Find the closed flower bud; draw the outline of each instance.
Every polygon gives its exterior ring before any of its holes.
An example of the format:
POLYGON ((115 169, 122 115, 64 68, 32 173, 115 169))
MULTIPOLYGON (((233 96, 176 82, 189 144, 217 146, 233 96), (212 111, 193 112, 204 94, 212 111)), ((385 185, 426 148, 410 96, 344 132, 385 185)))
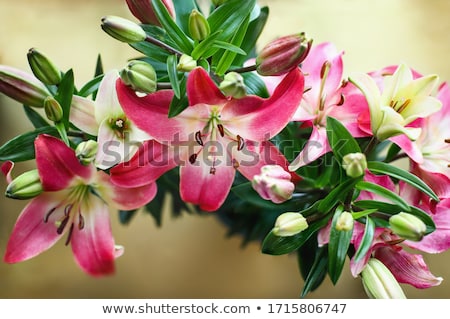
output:
POLYGON ((352 214, 349 212, 345 211, 341 213, 341 214, 338 218, 338 219, 336 223, 336 230, 341 231, 349 231, 353 229, 354 221, 352 214))
POLYGON ((32 75, 17 69, 8 66, 0 65, 0 92, 23 104, 34 107, 43 107, 44 101, 46 97, 51 95, 45 85, 32 75))
POLYGON ((366 168, 367 170, 367 165, 366 156, 362 153, 348 153, 350 154, 346 154, 343 158, 342 166, 346 172, 347 175, 354 178, 364 175, 366 168))
POLYGON ((390 227, 393 233, 405 239, 413 241, 420 241, 425 234, 426 230, 426 226, 423 221, 414 215, 403 212, 397 214, 390 217, 389 220, 390 227))
POLYGON ((274 227, 272 231, 274 235, 282 237, 286 237, 295 235, 299 233, 308 228, 308 224, 305 218, 299 213, 292 212, 288 212, 280 215, 277 219, 274 227))
POLYGON ((177 70, 181 72, 187 72, 191 71, 195 68, 197 67, 197 61, 192 58, 191 56, 184 54, 183 53, 180 57, 177 67, 177 70))
POLYGON ((243 97, 246 96, 246 86, 245 86, 243 77, 238 73, 234 72, 229 72, 224 76, 224 80, 220 83, 219 87, 225 95, 233 97, 238 99, 243 97))
POLYGON ((5 194, 7 197, 15 199, 28 199, 33 198, 40 194, 43 190, 38 171, 39 170, 35 169, 26 172, 20 175, 13 180, 7 187, 5 194))
POLYGON ((291 175, 280 166, 278 165, 266 165, 261 168, 261 174, 254 176, 252 182, 252 186, 255 190, 263 199, 270 200, 275 203, 281 203, 291 198, 295 188, 295 185, 291 181, 291 175))
POLYGON ((256 59, 257 72, 261 75, 266 76, 276 76, 284 74, 297 67, 305 59, 308 54, 312 44, 312 40, 306 38, 305 33, 286 36, 279 38, 265 46, 259 54, 256 59))
POLYGON ((104 31, 114 38, 120 41, 128 43, 134 43, 144 41, 146 38, 146 34, 142 27, 135 23, 129 20, 116 16, 106 16, 101 19, 102 23, 101 26, 104 31))
POLYGON ((62 119, 63 115, 63 111, 61 106, 57 100, 51 96, 48 96, 44 101, 44 108, 46 116, 48 119, 54 122, 58 122, 62 119))
POLYGON ((388 268, 380 261, 374 258, 371 258, 361 273, 363 285, 366 292, 369 298, 376 299, 406 299, 406 298, 399 284, 388 268))
POLYGON ((195 9, 193 9, 189 17, 188 26, 189 32, 191 36, 194 40, 201 41, 205 39, 210 33, 210 28, 209 24, 207 20, 200 12, 195 9))
POLYGON ((153 66, 146 62, 138 60, 134 60, 128 63, 127 67, 121 70, 120 75, 122 80, 125 84, 130 86, 136 91, 144 93, 152 93, 156 91, 157 87, 157 76, 153 66))
POLYGON ((98 144, 96 141, 92 140, 88 140, 88 141, 81 142, 77 147, 75 151, 76 156, 80 162, 80 163, 84 165, 88 165, 89 164, 95 160, 98 148, 98 144))
MULTIPOLYGON (((151 3, 151 0, 126 0, 129 9, 134 16, 144 24, 151 24, 155 25, 160 26, 160 23, 157 18, 151 3)), ((162 0, 162 2, 166 8, 169 14, 173 17, 175 17, 175 12, 174 5, 172 0, 162 0)))
POLYGON ((32 47, 27 54, 27 58, 31 69, 34 75, 41 81, 45 84, 50 85, 55 85, 60 83, 62 79, 61 72, 48 58, 32 47))

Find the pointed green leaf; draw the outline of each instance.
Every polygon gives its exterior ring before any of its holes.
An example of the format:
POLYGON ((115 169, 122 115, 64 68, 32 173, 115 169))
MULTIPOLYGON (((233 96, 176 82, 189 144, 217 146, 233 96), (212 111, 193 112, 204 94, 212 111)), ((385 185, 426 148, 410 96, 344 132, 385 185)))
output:
POLYGON ((104 70, 102 61, 100 53, 97 58, 97 60, 95 70, 94 77, 96 77, 100 75, 104 74, 104 70))
POLYGON ((308 293, 312 291, 322 283, 325 278, 327 272, 328 258, 327 251, 326 247, 322 247, 317 250, 313 265, 306 279, 305 278, 304 286, 301 293, 301 298, 305 297, 308 293))
POLYGON ((73 71, 69 69, 65 74, 60 84, 59 84, 57 93, 54 98, 59 102, 63 110, 63 115, 62 122, 67 131, 69 127, 69 121, 70 109, 75 87, 74 82, 74 78, 73 71))
POLYGON ((244 1, 238 0, 230 0, 219 6, 219 7, 211 13, 207 20, 208 20, 210 27, 212 33, 221 30, 223 31, 220 36, 219 39, 223 41, 228 41, 235 33, 241 25, 245 19, 249 16, 255 6, 256 0, 248 0, 244 1))
MULTIPOLYGON (((103 75, 99 75, 97 76, 88 82, 82 87, 78 93, 78 95, 83 97, 87 97, 97 91, 100 85, 101 80, 103 79, 103 75)), ((95 100, 95 96, 93 96, 94 101, 95 100)))
POLYGON ((157 17, 162 26, 170 37, 181 51, 189 55, 193 48, 193 42, 176 23, 168 12, 167 9, 161 0, 152 0, 152 6, 157 17))
POLYGON ((39 128, 47 126, 49 126, 49 123, 36 111, 33 108, 26 105, 23 105, 24 111, 26 115, 35 128, 39 128))
POLYGON ((131 219, 136 215, 137 210, 129 210, 131 211, 120 210, 119 213, 119 219, 120 223, 125 225, 130 223, 131 219))
POLYGON ((256 95, 263 98, 268 98, 269 94, 265 84, 261 78, 256 74, 251 72, 247 72, 242 74, 243 78, 244 78, 244 82, 247 88, 247 94, 252 95, 256 95))
POLYGON ((406 212, 410 212, 410 208, 408 204, 405 200, 395 193, 379 185, 369 182, 364 181, 360 181, 355 186, 358 190, 363 191, 367 191, 376 194, 389 200, 394 204, 395 204, 399 206, 406 212))
POLYGON ((329 193, 321 202, 318 207, 318 211, 326 213, 333 209, 334 206, 340 201, 342 201, 348 196, 349 192, 352 192, 354 187, 358 180, 359 179, 348 179, 340 184, 329 193))
POLYGON ((37 136, 41 134, 49 134, 55 136, 59 136, 58 132, 55 127, 51 126, 47 126, 38 128, 33 131, 22 134, 10 140, 0 147, 0 161, 5 161, 10 160, 14 162, 18 162, 23 161, 30 160, 35 158, 34 142, 37 136))
POLYGON ((194 48, 191 53, 191 57, 195 60, 197 60, 202 57, 203 58, 207 58, 211 56, 220 49, 217 46, 215 50, 211 50, 212 46, 213 47, 216 40, 222 31, 223 30, 219 30, 213 33, 212 33, 206 38, 198 44, 194 48))
POLYGON ((336 229, 336 225, 339 218, 343 212, 343 207, 341 206, 336 209, 336 210, 332 220, 328 248, 328 271, 331 281, 336 284, 342 272, 347 255, 347 253, 350 243, 352 237, 353 229, 346 231, 336 229))
POLYGON ((353 205, 362 209, 367 209, 365 210, 374 209, 382 213, 391 214, 396 214, 404 210, 400 207, 400 206, 380 201, 368 200, 361 200, 353 202, 353 205))
POLYGON ((430 197, 436 201, 440 201, 438 197, 428 185, 415 175, 405 170, 387 163, 381 162, 371 162, 366 163, 368 164, 368 168, 372 173, 377 174, 384 174, 403 181, 407 183, 416 188, 430 197))
POLYGON ((170 82, 175 95, 179 100, 181 98, 181 94, 180 81, 178 76, 178 72, 177 68, 178 60, 176 55, 169 55, 167 59, 167 69, 170 82))
POLYGON ((364 234, 359 247, 358 248, 354 256, 354 261, 357 262, 361 260, 368 252, 372 245, 373 237, 374 239, 375 228, 375 224, 373 220, 369 217, 368 216, 364 219, 366 219, 365 224, 366 222, 364 234))
POLYGON ((179 81, 179 94, 181 98, 179 98, 175 95, 173 98, 169 107, 168 117, 170 118, 175 116, 182 112, 182 111, 188 107, 188 99, 186 93, 186 83, 187 79, 183 74, 183 77, 181 81, 179 81))
POLYGON ((361 149, 356 141, 350 133, 341 122, 331 117, 327 117, 327 135, 329 144, 340 164, 344 156, 350 153, 360 153, 361 149))

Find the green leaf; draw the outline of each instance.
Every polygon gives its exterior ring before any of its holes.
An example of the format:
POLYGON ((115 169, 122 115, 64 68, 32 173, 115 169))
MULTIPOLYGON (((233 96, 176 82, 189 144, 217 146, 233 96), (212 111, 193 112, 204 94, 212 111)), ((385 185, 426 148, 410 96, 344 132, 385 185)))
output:
POLYGON ((408 204, 405 200, 395 193, 379 185, 369 182, 363 181, 359 181, 355 186, 358 190, 363 191, 367 191, 376 194, 389 200, 393 203, 399 206, 406 212, 410 212, 410 208, 408 204))
MULTIPOLYGON (((97 76, 88 82, 79 90, 78 94, 79 96, 86 97, 98 91, 98 89, 103 78, 103 75, 99 75, 97 76)), ((93 97, 94 99, 96 98, 94 97, 93 97)))
POLYGON ((223 30, 219 30, 213 33, 212 33, 206 38, 198 44, 195 47, 191 53, 191 57, 195 60, 197 60, 202 57, 203 58, 207 58, 211 56, 220 49, 216 46, 216 50, 211 50, 212 46, 213 47, 216 40, 222 31, 223 30))
POLYGON ((177 25, 180 26, 185 33, 188 34, 189 30, 189 29, 188 25, 189 17, 193 9, 197 9, 198 11, 198 8, 195 1, 193 0, 173 0, 174 7, 176 8, 175 13, 176 13, 176 17, 177 25))
POLYGON ((389 148, 387 152, 387 154, 385 160, 387 162, 391 162, 395 157, 401 150, 401 149, 397 144, 393 143, 392 143, 389 148))
POLYGON ((290 253, 296 250, 302 246, 309 238, 328 223, 328 218, 323 218, 309 225, 307 229, 293 236, 285 237, 281 237, 274 235, 272 231, 266 236, 262 244, 262 252, 266 254, 275 255, 281 255, 290 253))
MULTIPOLYGON (((219 76, 225 74, 232 64, 236 56, 236 52, 230 51, 227 47, 221 55, 216 67, 216 72, 219 76)), ((239 47, 241 44, 245 35, 249 22, 249 15, 245 20, 244 20, 235 33, 230 42, 233 46, 239 47)), ((215 60, 214 58, 218 55, 216 54, 213 58, 213 65, 215 60)), ((216 41, 217 46, 218 41, 216 41)))
POLYGON ((344 200, 352 190, 356 183, 357 183, 358 179, 348 179, 340 184, 329 193, 321 202, 318 207, 318 211, 326 213, 333 209, 334 206, 340 201, 344 200))
POLYGON ((226 42, 231 38, 240 27, 243 22, 250 14, 255 6, 256 0, 248 0, 244 1, 238 0, 230 0, 225 3, 221 5, 209 15, 208 20, 210 27, 212 33, 221 30, 223 31, 220 35, 219 39, 226 42))
POLYGON ((128 211, 124 210, 120 210, 119 213, 119 219, 120 223, 125 225, 130 223, 131 219, 136 215, 137 210, 132 210, 128 211))
POLYGON ((248 25, 247 31, 244 38, 242 42, 241 49, 249 54, 245 56, 237 56, 234 61, 232 65, 243 65, 244 62, 250 58, 256 55, 254 51, 257 41, 263 30, 268 18, 269 12, 269 7, 264 7, 260 9, 260 14, 258 18, 250 22, 249 27, 248 25))
POLYGON ((155 222, 158 227, 161 227, 162 223, 162 216, 166 194, 166 193, 163 188, 158 187, 156 197, 150 201, 145 207, 148 213, 153 217, 155 222))
POLYGON ((353 202, 353 205, 362 209, 375 209, 380 212, 382 213, 391 214, 396 214, 402 211, 403 211, 402 207, 392 204, 384 202, 371 200, 361 200, 353 202))
MULTIPOLYGON (((167 56, 171 54, 164 49, 154 44, 144 41, 135 43, 129 45, 143 54, 147 57, 151 58, 151 59, 165 64, 167 60, 167 56)), ((152 25, 141 25, 145 32, 150 36, 171 46, 175 46, 175 43, 168 37, 166 32, 159 27, 152 25)))
POLYGON ((365 223, 366 223, 364 234, 359 247, 358 248, 354 256, 354 261, 357 262, 361 260, 368 252, 371 247, 375 231, 375 224, 371 218, 367 216, 365 219, 366 219, 365 223))
POLYGON ((178 77, 178 73, 177 68, 178 60, 176 55, 169 55, 167 59, 167 69, 170 82, 175 95, 179 100, 181 98, 181 94, 180 81, 178 77))
POLYGON ((188 99, 186 93, 186 83, 187 79, 183 74, 183 78, 179 83, 178 90, 179 88, 179 94, 182 98, 179 98, 175 95, 173 98, 169 107, 168 117, 170 118, 175 116, 182 112, 182 111, 188 107, 188 99))
POLYGON ((407 171, 393 165, 382 162, 368 162, 368 168, 372 173, 377 174, 384 174, 405 182, 416 188, 430 197, 436 201, 440 201, 438 197, 428 185, 415 175, 407 171))
POLYGON ((193 48, 193 42, 176 23, 168 12, 167 9, 161 0, 152 0, 152 6, 157 17, 159 21, 169 36, 174 42, 181 51, 189 55, 193 48))
POLYGON ((62 122, 67 131, 69 127, 69 121, 70 109, 73 95, 75 87, 74 82, 74 78, 73 71, 69 69, 65 74, 60 84, 59 84, 57 93, 54 98, 58 101, 61 106, 63 111, 63 115, 62 122))
POLYGON ((355 220, 369 215, 378 211, 377 209, 369 209, 365 210, 356 212, 353 212, 352 215, 355 220))
POLYGON ((244 82, 247 88, 247 94, 254 95, 256 95, 263 98, 268 98, 269 94, 265 84, 261 78, 257 74, 251 72, 240 74, 244 77, 244 82))
POLYGON ((23 105, 24 111, 26 115, 31 122, 35 128, 39 128, 47 126, 49 126, 49 123, 36 111, 33 108, 26 105, 23 105))
POLYGON ((213 45, 214 46, 218 48, 224 49, 224 50, 241 55, 246 55, 247 53, 238 46, 231 43, 226 42, 222 41, 215 41, 213 45))
POLYGON ((24 161, 34 159, 35 155, 34 142, 37 136, 41 134, 49 134, 55 136, 59 136, 58 132, 55 127, 51 126, 46 126, 38 128, 33 131, 22 134, 10 140, 0 147, 0 161, 4 161, 9 160, 16 162, 24 161))
POLYGON ((328 140, 332 150, 338 160, 339 163, 341 163, 344 156, 350 153, 360 153, 361 149, 356 141, 350 133, 341 122, 331 117, 327 117, 327 125, 326 127, 328 140))
POLYGON ((103 75, 104 73, 103 63, 102 62, 101 55, 99 54, 97 58, 95 70, 94 77, 96 77, 100 75, 103 75))
POLYGON ((304 283, 304 286, 301 293, 302 298, 306 296, 309 292, 313 290, 320 285, 323 281, 325 277, 327 272, 328 258, 327 251, 326 247, 322 247, 317 250, 313 265, 304 283))
POLYGON ((429 234, 436 230, 436 226, 433 220, 429 214, 419 208, 415 207, 416 206, 411 206, 411 210, 409 213, 416 216, 424 222, 426 226, 426 234, 429 234))
POLYGON ((346 231, 336 229, 337 222, 343 211, 343 207, 341 206, 336 209, 336 210, 332 220, 328 248, 328 271, 331 281, 336 284, 342 272, 350 243, 352 237, 353 229, 346 231))

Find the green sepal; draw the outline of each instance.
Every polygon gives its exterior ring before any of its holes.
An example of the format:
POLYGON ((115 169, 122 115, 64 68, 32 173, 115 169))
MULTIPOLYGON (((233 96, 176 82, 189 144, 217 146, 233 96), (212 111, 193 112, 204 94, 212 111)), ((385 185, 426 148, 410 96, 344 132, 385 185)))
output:
POLYGON ((49 123, 36 111, 31 107, 26 105, 23 105, 23 108, 25 113, 27 117, 30 121, 33 124, 34 128, 39 128, 47 126, 49 126, 49 123))
POLYGON ((361 150, 357 142, 350 133, 341 122, 331 117, 327 117, 327 125, 326 127, 327 131, 327 135, 330 146, 337 159, 340 164, 344 156, 350 153, 361 153, 361 150))

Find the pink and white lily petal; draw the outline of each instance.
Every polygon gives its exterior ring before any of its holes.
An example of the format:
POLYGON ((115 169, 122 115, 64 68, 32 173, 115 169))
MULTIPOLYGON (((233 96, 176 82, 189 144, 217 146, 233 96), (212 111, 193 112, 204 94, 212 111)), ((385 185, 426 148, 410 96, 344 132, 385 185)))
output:
POLYGON ((297 68, 289 72, 283 79, 277 87, 272 95, 267 99, 263 99, 256 96, 248 96, 238 100, 233 99, 224 106, 221 114, 221 118, 227 129, 235 135, 239 135, 249 140, 258 141, 268 140, 280 132, 291 119, 296 110, 303 93, 304 83, 304 78, 300 70, 297 68))
POLYGON ((331 150, 328 142, 326 128, 324 127, 318 127, 314 125, 312 128, 312 132, 310 137, 303 149, 300 153, 289 166, 289 171, 294 171, 303 166, 308 164, 312 162, 331 150))
POLYGON ((77 263, 84 271, 93 276, 107 275, 114 273, 114 261, 116 257, 115 246, 111 231, 109 211, 107 204, 99 198, 95 196, 91 196, 89 203, 83 207, 84 224, 84 228, 77 227, 79 221, 75 221, 72 234, 71 241, 72 250, 77 263))
POLYGON ((187 94, 189 102, 191 106, 199 104, 220 105, 224 104, 228 100, 223 93, 222 93, 214 82, 203 68, 198 67, 191 71, 188 78, 186 86, 187 94))
POLYGON ((117 70, 111 70, 105 74, 100 84, 97 95, 95 101, 95 118, 98 124, 100 123, 106 118, 124 114, 118 99, 116 91, 116 82, 119 78, 119 74, 117 70))
POLYGON ((399 283, 406 283, 421 289, 440 285, 442 278, 434 276, 429 270, 421 255, 411 254, 401 249, 394 249, 390 247, 381 247, 375 251, 375 258, 379 259, 392 273, 399 283))
POLYGON ((98 124, 95 117, 95 102, 87 98, 75 95, 72 97, 72 101, 70 111, 70 120, 76 127, 85 132, 91 135, 96 136, 98 133, 99 122, 98 124))
POLYGON ((14 162, 10 161, 5 161, 0 167, 0 168, 2 172, 5 176, 6 180, 8 184, 12 182, 13 178, 12 177, 12 170, 14 167, 14 162))
POLYGON ((49 135, 39 135, 35 141, 36 162, 42 184, 45 191, 57 191, 68 187, 74 179, 74 178, 79 177, 85 180, 89 180, 95 172, 95 168, 92 166, 85 166, 81 164, 76 157, 74 151, 68 147, 60 140, 49 135))
POLYGON ((62 236, 57 233, 55 224, 64 214, 64 207, 60 207, 55 209, 67 195, 67 190, 53 193, 43 193, 32 200, 24 209, 18 218, 12 232, 7 245, 5 254, 4 261, 8 263, 14 263, 23 261, 34 257, 53 246, 62 236), (49 214, 54 208, 55 210, 53 213, 49 214))
POLYGON ((176 158, 175 149, 167 145, 159 143, 153 139, 144 143, 130 161, 118 164, 110 170, 111 180, 113 184, 123 187, 138 187, 146 185, 155 181, 163 174, 167 171, 179 165, 179 161, 184 159, 181 153, 180 158, 176 158))
POLYGON ((187 202, 194 204, 199 205, 201 210, 210 211, 215 211, 223 204, 228 194, 233 182, 235 174, 235 169, 231 166, 227 165, 226 159, 224 157, 214 159, 215 164, 213 168, 205 159, 199 160, 193 164, 189 163, 180 167, 180 194, 182 199, 187 202), (211 173, 211 169, 214 169, 214 173, 211 173))

